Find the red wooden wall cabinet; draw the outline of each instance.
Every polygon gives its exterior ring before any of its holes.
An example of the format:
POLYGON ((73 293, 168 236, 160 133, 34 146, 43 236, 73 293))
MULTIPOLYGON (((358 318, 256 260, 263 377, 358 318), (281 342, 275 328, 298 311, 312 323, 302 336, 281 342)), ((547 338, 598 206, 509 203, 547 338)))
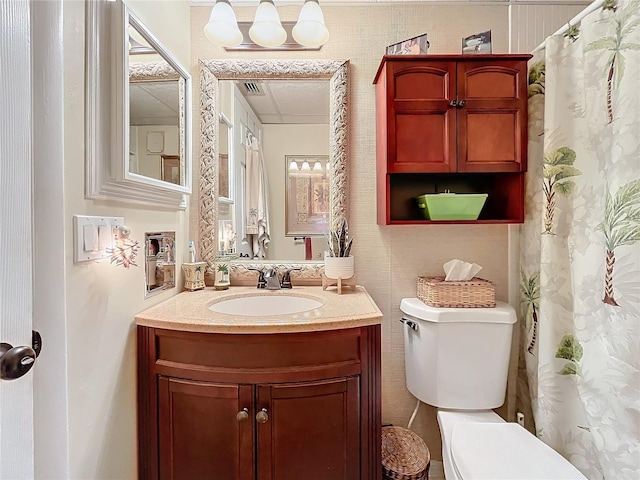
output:
MULTIPOLYGON (((375 79, 376 92, 378 224, 436 223, 422 218, 413 198, 426 193, 438 193, 447 190, 457 193, 489 193, 489 198, 479 219, 462 223, 518 223, 523 221, 524 176, 527 166, 527 61, 531 55, 408 55, 406 56, 384 56, 375 79)), ((439 223, 461 223, 448 221, 439 223)))

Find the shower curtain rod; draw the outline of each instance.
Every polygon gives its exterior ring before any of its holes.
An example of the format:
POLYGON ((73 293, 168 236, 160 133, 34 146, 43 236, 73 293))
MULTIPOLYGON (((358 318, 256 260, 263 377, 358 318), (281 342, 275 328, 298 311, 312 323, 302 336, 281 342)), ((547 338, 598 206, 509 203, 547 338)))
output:
MULTIPOLYGON (((596 0, 588 6, 555 32, 553 35, 557 35, 565 33, 568 30, 569 26, 578 25, 584 17, 596 10, 602 6, 605 0, 596 0)), ((546 37, 542 43, 537 46, 532 52, 533 53, 544 48, 546 40, 546 37)))

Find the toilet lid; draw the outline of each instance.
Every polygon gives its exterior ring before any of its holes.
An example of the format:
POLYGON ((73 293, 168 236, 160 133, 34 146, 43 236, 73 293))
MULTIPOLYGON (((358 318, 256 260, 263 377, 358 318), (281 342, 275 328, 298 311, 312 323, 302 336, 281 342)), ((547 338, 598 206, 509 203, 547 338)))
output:
POLYGON ((451 441, 451 452, 454 466, 463 480, 505 480, 538 479, 551 480, 555 479, 570 480, 587 480, 578 470, 557 452, 516 423, 459 423, 454 426, 451 441))

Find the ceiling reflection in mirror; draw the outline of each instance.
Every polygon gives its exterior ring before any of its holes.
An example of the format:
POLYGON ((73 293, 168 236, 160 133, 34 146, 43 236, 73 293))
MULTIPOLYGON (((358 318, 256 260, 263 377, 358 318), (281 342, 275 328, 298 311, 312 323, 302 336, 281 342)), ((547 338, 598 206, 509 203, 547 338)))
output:
MULTIPOLYGON (((240 60, 201 60, 202 89, 201 119, 202 129, 200 167, 201 198, 200 203, 200 245, 202 258, 212 266, 216 256, 233 252, 239 261, 232 262, 232 278, 241 270, 265 263, 284 265, 308 264, 298 276, 318 275, 317 262, 321 262, 326 245, 324 233, 333 222, 340 221, 346 214, 347 165, 346 161, 347 105, 347 62, 336 60, 268 60, 262 61, 240 60), (325 167, 322 198, 314 200, 314 189, 307 188, 296 216, 303 224, 309 214, 324 215, 326 228, 314 231, 287 232, 286 217, 286 199, 301 192, 287 192, 287 179, 292 156, 300 160, 299 166, 303 168, 305 158, 318 159, 318 167, 325 167), (205 193, 209 187, 218 190, 219 202, 207 202, 205 193), (250 165, 260 165, 265 174, 246 171, 250 165), (251 213, 257 214, 257 230, 253 229, 251 213), (225 197, 227 180, 233 193, 225 197), (266 209, 260 189, 267 191, 266 209), (221 116, 229 120, 230 126, 220 120, 221 116)), ((302 171, 295 177, 302 178, 306 173, 302 171)), ((316 162, 310 164, 311 175, 316 162)))

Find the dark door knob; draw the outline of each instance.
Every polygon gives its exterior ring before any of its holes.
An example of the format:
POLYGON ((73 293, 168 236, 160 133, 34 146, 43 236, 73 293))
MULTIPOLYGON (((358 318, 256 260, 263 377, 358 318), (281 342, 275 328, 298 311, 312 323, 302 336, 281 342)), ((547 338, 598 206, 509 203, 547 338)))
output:
POLYGON ((42 338, 38 331, 32 331, 32 342, 33 348, 28 346, 22 346, 14 347, 7 343, 0 343, 0 379, 5 380, 13 380, 21 377, 27 373, 32 367, 42 348, 42 338))

